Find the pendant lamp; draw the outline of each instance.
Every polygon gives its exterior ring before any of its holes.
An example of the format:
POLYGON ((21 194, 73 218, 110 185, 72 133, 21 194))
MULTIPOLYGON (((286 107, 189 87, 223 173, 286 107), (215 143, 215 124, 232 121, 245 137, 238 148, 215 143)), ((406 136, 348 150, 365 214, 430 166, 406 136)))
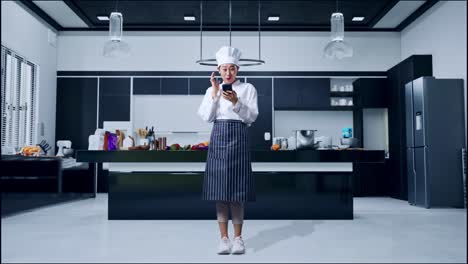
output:
POLYGON ((129 55, 130 49, 129 45, 126 42, 122 41, 123 22, 123 18, 122 13, 118 12, 112 12, 110 16, 109 23, 109 40, 105 44, 103 50, 103 56, 108 57, 124 57, 129 55))
POLYGON ((329 59, 340 59, 353 56, 353 49, 348 43, 344 41, 344 18, 343 14, 339 12, 334 12, 336 13, 332 13, 330 21, 331 21, 331 39, 329 43, 325 46, 324 51, 324 56, 329 59))
MULTIPOLYGON (((259 0, 258 3, 258 59, 253 59, 241 58, 239 61, 239 66, 252 66, 261 65, 265 64, 265 60, 261 60, 261 33, 260 29, 261 11, 261 5, 259 0)), ((200 59, 196 61, 197 64, 207 66, 218 66, 216 59, 203 59, 203 44, 202 39, 203 33, 202 29, 203 21, 203 1, 200 1, 200 59)), ((232 4, 229 0, 229 45, 231 48, 232 40, 231 18, 232 16, 232 4)))

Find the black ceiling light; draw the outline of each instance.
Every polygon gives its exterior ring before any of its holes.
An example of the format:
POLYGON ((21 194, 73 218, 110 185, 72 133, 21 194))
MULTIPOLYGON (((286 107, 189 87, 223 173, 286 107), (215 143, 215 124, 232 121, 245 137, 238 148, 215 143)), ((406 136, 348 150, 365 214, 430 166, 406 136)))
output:
MULTIPOLYGON (((261 11, 260 13, 261 7, 260 0, 258 0, 258 59, 249 59, 241 58, 239 61, 239 66, 252 66, 261 65, 265 64, 265 60, 261 60, 261 33, 260 29, 261 11)), ((202 32, 203 18, 203 1, 200 1, 200 59, 196 61, 197 64, 207 66, 218 66, 216 59, 203 59, 202 46, 203 48, 202 40, 203 30, 202 32)), ((229 45, 231 48, 232 38, 231 20, 232 14, 232 5, 231 0, 229 2, 229 45)))

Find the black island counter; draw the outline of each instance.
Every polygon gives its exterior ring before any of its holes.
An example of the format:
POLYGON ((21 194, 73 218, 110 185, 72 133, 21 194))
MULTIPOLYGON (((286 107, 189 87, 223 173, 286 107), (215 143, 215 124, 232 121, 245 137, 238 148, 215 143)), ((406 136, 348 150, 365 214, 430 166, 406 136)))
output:
MULTIPOLYGON (((353 167, 360 163, 384 163, 386 152, 378 150, 344 149, 346 150, 303 150, 281 151, 252 151, 252 170, 255 176, 256 194, 256 201, 247 203, 245 209, 245 219, 353 219, 353 192, 352 187, 353 167)), ((77 151, 77 162, 102 163, 109 169, 108 188, 108 220, 127 219, 216 219, 214 202, 201 200, 202 187, 207 151, 84 151, 77 151)))

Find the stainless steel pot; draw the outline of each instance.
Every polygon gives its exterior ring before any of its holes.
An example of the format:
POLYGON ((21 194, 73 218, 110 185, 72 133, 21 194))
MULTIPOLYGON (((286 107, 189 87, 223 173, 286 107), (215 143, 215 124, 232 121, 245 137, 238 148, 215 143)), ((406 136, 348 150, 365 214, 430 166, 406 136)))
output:
POLYGON ((295 131, 296 139, 296 149, 314 149, 318 148, 320 141, 316 142, 315 141, 315 131, 318 131, 316 130, 293 130, 295 131))

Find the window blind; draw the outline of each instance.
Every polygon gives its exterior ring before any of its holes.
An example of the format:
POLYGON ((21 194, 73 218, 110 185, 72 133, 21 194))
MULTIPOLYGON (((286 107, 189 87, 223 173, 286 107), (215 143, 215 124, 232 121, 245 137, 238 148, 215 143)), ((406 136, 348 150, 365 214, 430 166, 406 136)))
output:
POLYGON ((37 99, 37 78, 38 66, 13 51, 2 45, 1 50, 1 88, 2 92, 1 107, 1 116, 2 120, 1 131, 1 141, 2 147, 7 146, 18 148, 36 143, 35 141, 37 113, 36 109, 37 99))

